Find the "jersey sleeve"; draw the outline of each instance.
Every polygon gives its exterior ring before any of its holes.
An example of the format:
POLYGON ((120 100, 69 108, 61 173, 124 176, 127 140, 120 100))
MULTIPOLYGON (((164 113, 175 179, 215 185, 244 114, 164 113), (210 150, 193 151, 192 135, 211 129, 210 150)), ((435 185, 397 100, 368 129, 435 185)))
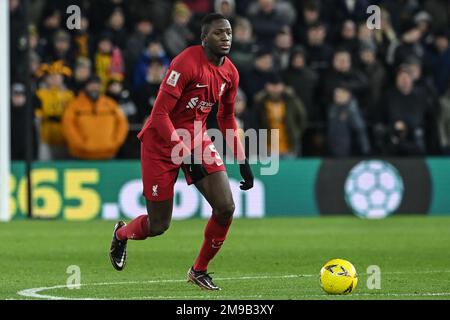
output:
MULTIPOLYGON (((233 111, 233 115, 234 113, 234 105, 237 93, 239 86, 239 80, 240 82, 238 70, 234 69, 233 69, 231 86, 224 94, 222 98, 222 103, 225 105, 232 105, 233 111)), ((225 112, 231 110, 224 110, 225 112)))
POLYGON ((170 112, 173 110, 176 105, 178 99, 171 95, 165 91, 160 90, 158 94, 150 117, 152 125, 159 134, 163 139, 174 147, 180 145, 183 151, 183 155, 187 156, 191 154, 191 150, 186 145, 178 134, 169 116, 170 112))
POLYGON ((183 91, 192 80, 194 72, 193 71, 193 66, 190 62, 189 56, 185 54, 181 54, 174 59, 170 65, 164 78, 159 89, 169 94, 178 100, 180 98, 183 91))
MULTIPOLYGON (((176 131, 169 115, 175 107, 185 88, 192 80, 193 71, 186 54, 181 54, 172 61, 160 87, 150 118, 152 127, 155 128, 164 141, 166 141, 174 147, 177 145, 181 146, 183 151, 183 155, 190 155, 191 151, 182 140, 176 131)), ((141 138, 144 128, 138 136, 141 138)))
POLYGON ((239 137, 238 130, 234 115, 234 106, 239 84, 239 76, 238 72, 234 68, 231 87, 224 93, 221 106, 219 108, 217 115, 218 126, 222 133, 225 138, 227 144, 233 151, 235 158, 240 162, 245 161, 245 153, 239 137), (227 130, 232 130, 233 133, 232 137, 226 134, 227 130))

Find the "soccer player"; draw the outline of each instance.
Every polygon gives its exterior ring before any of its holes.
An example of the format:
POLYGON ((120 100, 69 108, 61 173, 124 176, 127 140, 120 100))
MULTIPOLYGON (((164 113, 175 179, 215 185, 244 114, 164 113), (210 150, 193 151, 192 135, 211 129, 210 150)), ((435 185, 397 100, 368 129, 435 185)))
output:
POLYGON ((151 115, 138 136, 141 141, 141 157, 143 188, 143 193, 146 199, 147 213, 136 218, 126 225, 122 220, 115 225, 110 252, 110 259, 115 269, 122 270, 125 266, 127 254, 127 240, 140 240, 161 235, 169 228, 173 207, 174 185, 181 167, 189 184, 194 184, 211 206, 213 210, 204 232, 204 240, 197 258, 187 274, 188 280, 204 289, 211 290, 221 290, 213 281, 207 270, 208 264, 221 248, 231 224, 235 207, 225 167, 211 140, 206 133, 206 119, 212 108, 218 108, 217 117, 219 127, 240 166, 240 172, 243 179, 240 186, 241 190, 248 190, 253 187, 253 175, 238 137, 237 128, 234 116, 234 104, 239 82, 239 74, 232 62, 226 57, 230 51, 232 39, 232 30, 229 21, 219 14, 208 14, 202 21, 201 45, 189 47, 174 58, 160 87, 151 115), (175 161, 171 151, 178 147, 184 151, 182 161, 175 161), (178 134, 177 128, 189 131, 190 139, 186 139, 178 134), (201 131, 193 129, 200 123, 201 131), (227 136, 226 132, 231 130, 232 134, 227 136))

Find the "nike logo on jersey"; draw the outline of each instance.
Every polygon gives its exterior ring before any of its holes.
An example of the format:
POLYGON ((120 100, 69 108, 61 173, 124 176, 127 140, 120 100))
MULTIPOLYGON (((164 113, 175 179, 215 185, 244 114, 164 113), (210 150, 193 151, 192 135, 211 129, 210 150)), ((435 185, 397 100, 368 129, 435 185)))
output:
POLYGON ((208 85, 197 84, 196 86, 197 88, 201 88, 208 87, 208 85))

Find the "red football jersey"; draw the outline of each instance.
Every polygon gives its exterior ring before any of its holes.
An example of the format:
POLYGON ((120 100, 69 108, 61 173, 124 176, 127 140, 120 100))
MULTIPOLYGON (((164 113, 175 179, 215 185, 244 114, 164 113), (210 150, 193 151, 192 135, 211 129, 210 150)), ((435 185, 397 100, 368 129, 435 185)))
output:
MULTIPOLYGON (((194 139, 194 121, 200 121, 202 125, 202 131, 206 131, 206 118, 213 107, 218 107, 218 118, 219 126, 223 133, 225 129, 236 129, 234 117, 234 104, 239 82, 239 73, 229 58, 225 57, 222 66, 216 66, 209 61, 202 46, 198 45, 187 48, 172 61, 160 87, 158 95, 151 115, 138 136, 152 152, 164 157, 170 156, 171 150, 175 143, 170 141, 173 129, 187 129, 194 139), (170 104, 170 98, 177 100, 175 106, 169 109, 164 105, 170 104), (165 95, 165 99, 160 97, 165 95), (171 127, 170 121, 174 125, 171 127), (168 127, 173 128, 168 131, 168 127)), ((191 152, 194 146, 191 140, 191 152)), ((239 145, 235 150, 241 148, 239 145)))

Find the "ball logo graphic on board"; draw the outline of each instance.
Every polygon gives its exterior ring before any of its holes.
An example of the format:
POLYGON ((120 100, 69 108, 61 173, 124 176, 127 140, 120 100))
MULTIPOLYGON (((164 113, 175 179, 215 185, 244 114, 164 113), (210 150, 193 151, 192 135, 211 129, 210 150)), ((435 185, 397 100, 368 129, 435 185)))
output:
POLYGON ((376 219, 383 218, 391 214, 398 209, 402 201, 404 193, 404 185, 403 180, 396 168, 384 161, 378 160, 372 160, 370 161, 362 161, 352 168, 345 182, 345 199, 348 205, 356 215, 363 218, 376 219))

